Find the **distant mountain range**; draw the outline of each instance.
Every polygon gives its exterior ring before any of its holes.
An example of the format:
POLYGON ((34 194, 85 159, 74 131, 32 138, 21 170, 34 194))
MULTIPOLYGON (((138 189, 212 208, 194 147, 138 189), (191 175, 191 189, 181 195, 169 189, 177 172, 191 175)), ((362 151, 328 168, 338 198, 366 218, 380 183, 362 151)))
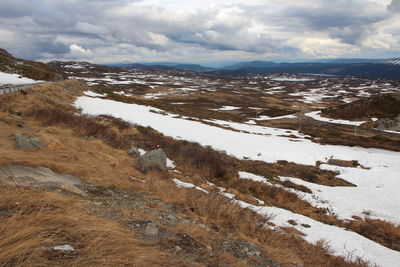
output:
POLYGON ((123 67, 123 68, 132 69, 138 69, 136 68, 145 69, 174 69, 187 71, 202 72, 208 72, 216 70, 215 68, 207 67, 197 64, 188 64, 170 63, 166 62, 164 63, 151 63, 145 64, 141 63, 123 64, 114 64, 114 66, 123 67))
POLYGON ((355 58, 351 59, 332 59, 316 62, 294 63, 279 63, 271 61, 257 61, 241 62, 217 68, 206 67, 198 64, 183 64, 168 62, 149 63, 117 64, 117 66, 129 69, 172 69, 197 72, 204 72, 222 75, 240 75, 259 74, 282 73, 289 73, 320 74, 346 76, 348 75, 369 78, 373 78, 400 79, 400 59, 392 59, 388 60, 376 59, 360 59, 355 58))

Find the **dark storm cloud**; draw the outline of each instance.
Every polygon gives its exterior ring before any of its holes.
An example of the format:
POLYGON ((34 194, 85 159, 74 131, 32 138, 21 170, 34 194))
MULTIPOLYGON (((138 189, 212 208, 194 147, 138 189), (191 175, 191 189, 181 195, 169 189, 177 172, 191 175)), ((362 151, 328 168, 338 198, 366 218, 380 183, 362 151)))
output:
POLYGON ((389 10, 393 12, 400 12, 400 0, 392 0, 391 4, 388 7, 389 10))
POLYGON ((353 44, 357 44, 368 32, 370 25, 372 25, 387 18, 387 13, 383 10, 378 10, 378 3, 356 1, 352 0, 338 0, 334 1, 324 0, 320 0, 316 6, 310 7, 302 7, 290 10, 285 15, 291 18, 297 18, 296 22, 301 24, 305 31, 315 31, 324 32, 333 38, 340 38, 344 43, 353 44))
POLYGON ((40 4, 39 1, 33 0, 2 0, 0 4, 0 17, 17 18, 22 16, 26 16, 31 14, 34 13, 37 7, 37 4, 40 4))

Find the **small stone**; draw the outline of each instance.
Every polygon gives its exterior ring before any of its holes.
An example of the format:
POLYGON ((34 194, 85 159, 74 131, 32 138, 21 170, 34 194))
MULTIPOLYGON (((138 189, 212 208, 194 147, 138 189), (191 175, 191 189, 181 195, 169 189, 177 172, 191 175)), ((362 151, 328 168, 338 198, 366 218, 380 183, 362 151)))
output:
POLYGON ((14 135, 16 142, 18 148, 22 150, 26 150, 39 149, 43 147, 43 145, 41 139, 38 137, 29 136, 29 135, 22 133, 16 133, 18 134, 14 134, 14 135))
POLYGON ((178 246, 175 246, 175 251, 178 252, 182 251, 182 248, 178 246))
POLYGON ((53 249, 57 251, 73 251, 75 250, 71 245, 65 244, 67 245, 55 246, 53 249))
POLYGON ((256 257, 260 256, 260 252, 258 251, 249 251, 251 252, 247 252, 246 255, 250 257, 254 256, 258 256, 256 257))
POLYGON ((154 236, 158 235, 159 231, 157 225, 154 223, 148 223, 144 231, 145 234, 149 236, 154 236))
POLYGON ((202 224, 198 224, 198 228, 199 227, 205 230, 208 230, 208 227, 206 225, 202 224))
POLYGON ((165 218, 168 220, 173 222, 177 221, 177 220, 176 216, 175 216, 171 214, 170 214, 165 218))
POLYGON ((19 120, 23 120, 23 118, 21 116, 17 115, 11 115, 11 117, 13 117, 15 119, 19 120))

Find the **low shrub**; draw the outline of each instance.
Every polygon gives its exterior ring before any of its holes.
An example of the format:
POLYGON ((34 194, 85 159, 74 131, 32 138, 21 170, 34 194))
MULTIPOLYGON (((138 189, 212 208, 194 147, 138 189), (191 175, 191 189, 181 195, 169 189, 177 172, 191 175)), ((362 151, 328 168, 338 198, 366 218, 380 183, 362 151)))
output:
POLYGON ((80 115, 70 112, 65 111, 59 108, 55 108, 43 109, 36 109, 26 114, 35 119, 40 121, 44 124, 48 126, 62 124, 66 125, 76 131, 81 132, 81 134, 87 136, 91 136, 103 140, 107 144, 114 148, 125 149, 129 147, 131 142, 131 137, 125 135, 121 136, 119 135, 109 127, 100 123, 95 120, 97 118, 86 115, 80 115))

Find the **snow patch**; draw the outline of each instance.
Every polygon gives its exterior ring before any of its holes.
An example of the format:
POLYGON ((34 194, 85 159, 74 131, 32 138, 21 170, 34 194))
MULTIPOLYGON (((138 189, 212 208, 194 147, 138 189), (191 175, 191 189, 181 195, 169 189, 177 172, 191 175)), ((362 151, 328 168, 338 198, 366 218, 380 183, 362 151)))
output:
POLYGON ((176 184, 178 188, 192 188, 196 189, 205 193, 208 193, 208 191, 200 187, 193 184, 181 181, 179 179, 176 178, 172 179, 175 184, 176 184))
POLYGON ((0 72, 0 87, 1 85, 10 84, 16 85, 19 84, 28 84, 40 82, 40 81, 35 80, 28 78, 20 76, 22 75, 17 74, 13 74, 2 72, 0 72))

